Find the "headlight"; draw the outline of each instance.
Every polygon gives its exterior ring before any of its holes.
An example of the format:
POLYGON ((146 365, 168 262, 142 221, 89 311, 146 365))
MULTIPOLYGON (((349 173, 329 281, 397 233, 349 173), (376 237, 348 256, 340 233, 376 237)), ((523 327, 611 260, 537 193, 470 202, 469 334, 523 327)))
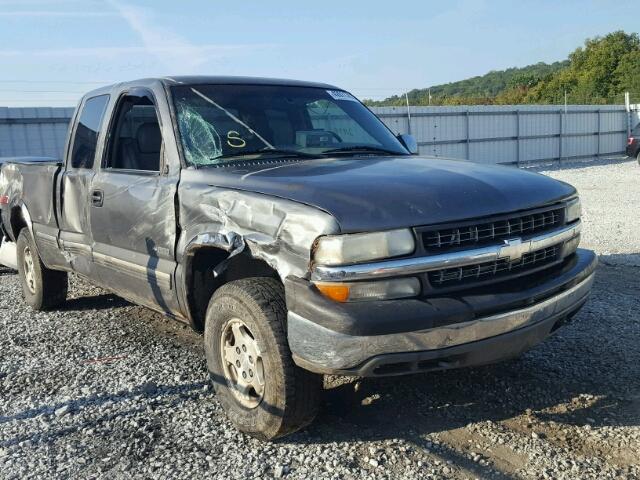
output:
POLYGON ((341 283, 327 283, 319 282, 315 284, 318 289, 325 297, 338 302, 347 302, 371 300, 386 300, 411 297, 419 295, 421 289, 420 282, 417 278, 410 277, 408 278, 403 278, 365 282, 341 283))
POLYGON ((315 249, 314 260, 317 264, 329 266, 344 265, 367 261, 383 259, 410 254, 415 250, 415 242, 413 234, 409 228, 389 231, 370 233, 338 235, 320 237, 315 249))
POLYGON ((567 203, 566 208, 566 223, 570 223, 576 220, 580 219, 582 212, 580 199, 577 197, 567 203))

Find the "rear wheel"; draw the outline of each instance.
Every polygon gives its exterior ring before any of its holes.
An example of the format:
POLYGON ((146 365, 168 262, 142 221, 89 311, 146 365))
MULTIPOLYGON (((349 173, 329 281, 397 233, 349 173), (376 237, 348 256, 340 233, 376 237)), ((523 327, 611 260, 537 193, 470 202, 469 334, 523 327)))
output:
POLYGON ((638 163, 640 166, 640 150, 639 150, 636 157, 638 163))
POLYGON ((28 229, 24 228, 20 233, 16 244, 17 253, 18 271, 25 300, 34 310, 46 310, 58 305, 66 299, 68 287, 68 277, 66 272, 48 269, 42 262, 39 256, 32 236, 28 229))
POLYGON ((270 440, 293 432, 311 423, 318 410, 322 388, 322 377, 299 368, 293 363, 286 336, 286 310, 283 287, 277 280, 269 278, 251 278, 231 282, 218 289, 211 300, 207 311, 205 329, 205 348, 208 367, 218 398, 228 417, 238 429, 262 440, 270 440))

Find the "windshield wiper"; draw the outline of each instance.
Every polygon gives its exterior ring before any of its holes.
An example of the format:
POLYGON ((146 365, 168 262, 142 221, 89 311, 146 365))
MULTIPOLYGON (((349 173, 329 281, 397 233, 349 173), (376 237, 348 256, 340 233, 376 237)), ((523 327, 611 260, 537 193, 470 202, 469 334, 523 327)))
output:
POLYGON ((356 153, 359 152, 363 152, 382 153, 392 155, 402 155, 402 153, 393 151, 387 149, 371 146, 367 146, 364 145, 360 146, 353 146, 337 148, 322 151, 322 154, 338 153, 347 152, 345 153, 352 152, 356 153))
POLYGON ((223 155, 219 157, 211 158, 216 160, 221 159, 225 159, 241 157, 246 156, 256 155, 271 154, 285 156, 293 156, 301 158, 317 159, 322 157, 320 155, 314 154, 288 149, 279 149, 266 147, 258 150, 239 152, 238 153, 223 155))

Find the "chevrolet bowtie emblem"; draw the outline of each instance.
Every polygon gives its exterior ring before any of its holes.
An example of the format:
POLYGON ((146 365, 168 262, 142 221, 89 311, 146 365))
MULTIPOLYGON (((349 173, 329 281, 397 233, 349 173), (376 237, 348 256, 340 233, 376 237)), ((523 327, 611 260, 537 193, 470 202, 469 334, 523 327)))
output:
POLYGON ((499 258, 509 258, 511 262, 515 262, 520 260, 523 255, 531 251, 531 242, 527 241, 523 242, 521 238, 505 239, 504 244, 500 247, 498 255, 499 258))

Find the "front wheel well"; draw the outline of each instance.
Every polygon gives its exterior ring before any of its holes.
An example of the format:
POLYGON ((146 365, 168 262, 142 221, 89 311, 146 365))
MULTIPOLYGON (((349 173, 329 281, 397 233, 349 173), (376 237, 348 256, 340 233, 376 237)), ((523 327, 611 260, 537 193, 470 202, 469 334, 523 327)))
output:
POLYGON ((215 278, 212 270, 221 262, 228 257, 229 253, 223 249, 212 247, 203 247, 189 255, 186 267, 185 287, 187 303, 193 329, 203 332, 207 308, 212 295, 218 288, 227 283, 236 280, 253 277, 267 277, 279 279, 278 272, 264 261, 256 258, 247 250, 232 258, 223 273, 215 278))

